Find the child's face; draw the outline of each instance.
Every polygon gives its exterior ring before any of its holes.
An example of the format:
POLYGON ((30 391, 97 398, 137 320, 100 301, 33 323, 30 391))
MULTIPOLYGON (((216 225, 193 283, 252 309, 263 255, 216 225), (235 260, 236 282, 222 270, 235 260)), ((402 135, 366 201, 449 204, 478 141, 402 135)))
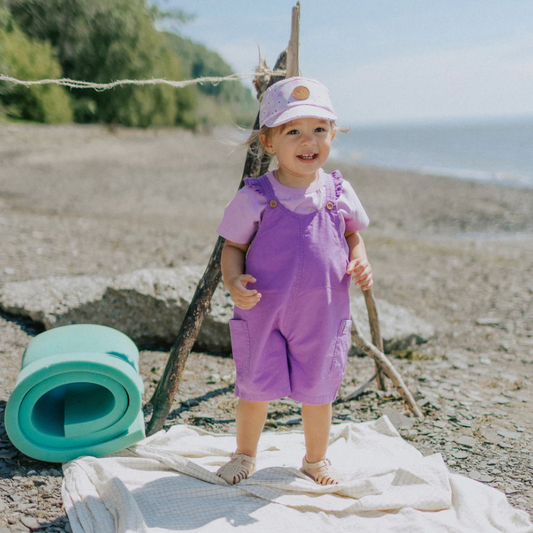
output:
POLYGON ((295 177, 314 179, 318 170, 326 161, 329 155, 334 133, 331 123, 327 120, 315 118, 300 118, 283 125, 275 130, 269 139, 265 138, 261 139, 267 151, 277 156, 280 171, 295 177))

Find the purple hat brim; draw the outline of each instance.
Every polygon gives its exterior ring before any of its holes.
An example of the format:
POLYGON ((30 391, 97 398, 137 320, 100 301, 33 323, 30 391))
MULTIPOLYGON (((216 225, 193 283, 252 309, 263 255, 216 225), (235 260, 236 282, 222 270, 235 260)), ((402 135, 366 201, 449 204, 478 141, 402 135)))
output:
POLYGON ((337 116, 333 113, 315 105, 298 105, 287 109, 278 115, 273 117, 269 117, 261 126, 274 127, 278 126, 299 118, 316 118, 330 120, 336 120, 337 116))

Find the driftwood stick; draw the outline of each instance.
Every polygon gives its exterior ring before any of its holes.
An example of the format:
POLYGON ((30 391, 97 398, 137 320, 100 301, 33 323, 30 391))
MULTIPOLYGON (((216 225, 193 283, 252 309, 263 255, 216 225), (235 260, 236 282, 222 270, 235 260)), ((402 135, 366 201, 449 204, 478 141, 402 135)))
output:
POLYGON ((376 374, 372 376, 369 380, 345 398, 340 398, 334 403, 341 403, 350 401, 358 398, 370 385, 376 378, 377 372, 376 374))
MULTIPOLYGON (((380 352, 384 353, 383 340, 381 335, 378 315, 376 303, 373 294, 371 287, 370 289, 362 291, 365 299, 369 321, 372 342, 380 352)), ((386 386, 385 377, 378 363, 376 361, 376 376, 377 388, 382 391, 386 390, 386 386)))
POLYGON ((179 385, 186 361, 199 332, 204 316, 209 310, 212 296, 221 279, 220 261, 221 253, 225 241, 219 237, 205 271, 197 287, 193 298, 182 323, 176 340, 171 349, 165 370, 150 402, 153 406, 153 412, 147 428, 147 435, 151 435, 162 429, 169 412, 179 385))
POLYGON ((296 5, 292 9, 291 34, 287 52, 287 61, 286 78, 299 76, 299 39, 300 17, 300 2, 298 1, 296 5))
POLYGON ((423 418, 423 415, 419 407, 416 403, 411 393, 405 384, 401 376, 383 352, 379 350, 365 339, 356 320, 352 313, 352 327, 351 332, 352 338, 360 349, 368 355, 372 356, 386 376, 390 379, 414 415, 419 418, 423 418))
MULTIPOLYGON (((225 239, 219 237, 202 278, 199 282, 192 300, 181 326, 176 340, 171 349, 165 370, 150 401, 153 407, 152 415, 147 428, 147 435, 151 435, 163 428, 179 386, 186 361, 197 337, 205 314, 209 311, 212 296, 221 279, 221 255, 225 239)), ((239 189, 243 186, 245 177, 256 177, 267 172, 270 160, 268 153, 262 159, 248 152, 245 162, 242 178, 239 185, 239 189)), ((274 70, 282 70, 286 68, 286 52, 284 51, 278 58, 274 70)), ((265 85, 265 89, 272 84, 282 79, 281 77, 271 77, 265 85)), ((259 129, 259 113, 255 119, 254 129, 259 129)))

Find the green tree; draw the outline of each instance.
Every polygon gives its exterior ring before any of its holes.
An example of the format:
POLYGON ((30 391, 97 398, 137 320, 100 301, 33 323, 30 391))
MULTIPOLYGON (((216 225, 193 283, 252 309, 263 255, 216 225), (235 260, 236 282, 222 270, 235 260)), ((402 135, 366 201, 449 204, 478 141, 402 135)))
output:
MULTIPOLYGON (((141 79, 162 77, 176 80, 183 79, 179 60, 168 47, 164 38, 155 28, 153 18, 157 13, 147 7, 146 0, 7 0, 7 4, 15 20, 27 34, 34 38, 51 42, 55 49, 65 77, 103 83, 123 79, 141 79)), ((194 88, 176 89, 166 85, 135 86, 129 85, 106 91, 73 90, 75 115, 78 121, 100 121, 131 126, 170 126, 178 124, 194 127, 194 88)))
MULTIPOLYGON (((36 41, 29 38, 14 25, 7 12, 0 7, 0 72, 9 76, 24 80, 61 77, 61 68, 55 57, 54 51, 50 43, 36 41)), ((72 121, 72 112, 67 92, 63 88, 56 85, 39 85, 27 87, 9 82, 0 82, 0 109, 7 115, 17 118, 47 123, 55 123, 68 122, 72 121)))
MULTIPOLYGON (((251 90, 239 82, 228 82, 215 85, 209 83, 198 85, 198 103, 197 115, 200 122, 207 125, 213 125, 234 122, 247 127, 252 125, 258 108, 257 100, 252 96, 251 90)), ((185 76, 190 78, 209 77, 222 77, 230 75, 233 71, 220 55, 202 45, 173 33, 165 33, 168 44, 181 60, 185 76)))

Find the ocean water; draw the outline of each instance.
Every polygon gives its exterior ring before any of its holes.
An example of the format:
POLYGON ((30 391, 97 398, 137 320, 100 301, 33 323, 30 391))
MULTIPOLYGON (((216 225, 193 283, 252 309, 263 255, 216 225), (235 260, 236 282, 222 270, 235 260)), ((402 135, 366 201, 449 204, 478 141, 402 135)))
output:
POLYGON ((527 118, 499 119, 480 121, 410 125, 353 126, 347 134, 337 133, 331 157, 367 166, 374 166, 413 171, 427 174, 494 183, 509 186, 533 188, 533 117, 527 118))

